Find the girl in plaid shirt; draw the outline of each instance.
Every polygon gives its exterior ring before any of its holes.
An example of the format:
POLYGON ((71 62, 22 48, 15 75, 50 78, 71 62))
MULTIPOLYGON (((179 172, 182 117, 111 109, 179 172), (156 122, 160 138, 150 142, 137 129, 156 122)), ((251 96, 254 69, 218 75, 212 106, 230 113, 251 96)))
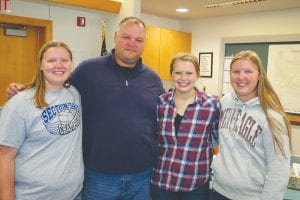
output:
POLYGON ((158 143, 159 149, 157 161, 153 171, 151 183, 152 183, 151 191, 153 200, 180 200, 209 199, 209 182, 210 166, 212 159, 212 149, 218 140, 218 128, 220 109, 219 101, 211 96, 195 88, 195 83, 199 76, 199 66, 197 58, 193 55, 189 53, 179 53, 173 57, 170 67, 170 71, 175 89, 160 96, 157 107, 158 121, 158 143))

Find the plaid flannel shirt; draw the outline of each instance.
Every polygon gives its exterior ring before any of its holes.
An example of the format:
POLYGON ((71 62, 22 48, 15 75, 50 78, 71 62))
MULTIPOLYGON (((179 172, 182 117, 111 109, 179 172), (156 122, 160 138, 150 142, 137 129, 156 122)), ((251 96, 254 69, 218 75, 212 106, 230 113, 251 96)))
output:
POLYGON ((159 125, 158 136, 159 154, 157 160, 152 176, 152 184, 164 190, 177 192, 178 191, 184 192, 193 190, 201 186, 206 183, 209 177, 210 170, 210 166, 212 159, 212 151, 213 143, 217 145, 218 139, 218 127, 220 111, 220 104, 218 100, 209 96, 205 93, 196 90, 196 97, 194 103, 190 104, 186 109, 179 128, 178 135, 175 135, 175 130, 174 123, 176 115, 176 110, 173 96, 173 92, 166 93, 160 96, 157 109, 158 113, 158 127, 159 125))

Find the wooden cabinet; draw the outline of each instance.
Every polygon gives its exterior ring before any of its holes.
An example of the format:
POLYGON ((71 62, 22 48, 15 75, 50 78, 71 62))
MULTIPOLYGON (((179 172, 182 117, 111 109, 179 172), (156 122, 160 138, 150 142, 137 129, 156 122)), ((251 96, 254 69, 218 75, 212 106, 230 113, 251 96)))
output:
POLYGON ((147 32, 145 45, 144 50, 142 55, 143 63, 149 66, 150 67, 159 74, 159 70, 160 62, 159 64, 160 50, 160 28, 149 26, 147 26, 147 32))
POLYGON ((151 26, 147 26, 147 35, 145 44, 145 48, 142 56, 143 62, 150 67, 159 74, 162 80, 171 80, 170 72, 170 68, 169 66, 172 58, 176 53, 181 52, 191 52, 191 33, 184 32, 151 26))

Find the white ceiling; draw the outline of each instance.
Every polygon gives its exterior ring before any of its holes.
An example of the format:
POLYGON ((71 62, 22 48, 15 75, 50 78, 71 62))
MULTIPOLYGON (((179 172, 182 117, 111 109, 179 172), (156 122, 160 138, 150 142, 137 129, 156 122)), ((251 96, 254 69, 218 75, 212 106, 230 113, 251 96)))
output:
POLYGON ((144 13, 162 17, 165 17, 175 19, 196 19, 210 17, 230 15, 236 14, 257 12, 261 11, 265 11, 278 10, 290 8, 300 8, 300 0, 241 0, 244 1, 251 1, 254 3, 245 3, 237 5, 228 5, 225 2, 232 2, 238 0, 141 0, 141 7, 142 13, 144 13), (227 6, 223 6, 214 8, 205 8, 205 5, 215 4, 217 3, 225 3, 226 5, 227 6), (183 7, 187 8, 191 11, 187 13, 178 13, 174 10, 179 7, 183 7))

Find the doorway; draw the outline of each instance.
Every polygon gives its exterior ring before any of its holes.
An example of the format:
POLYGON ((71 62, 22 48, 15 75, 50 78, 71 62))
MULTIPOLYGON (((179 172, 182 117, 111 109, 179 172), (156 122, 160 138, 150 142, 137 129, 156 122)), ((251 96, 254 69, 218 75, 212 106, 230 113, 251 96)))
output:
POLYGON ((0 107, 6 102, 6 89, 9 83, 14 82, 18 82, 23 84, 27 84, 33 79, 36 66, 36 60, 38 52, 42 45, 46 42, 52 39, 52 21, 31 18, 0 14, 0 25, 1 23, 0 32, 0 107), (26 27, 26 36, 22 37, 18 36, 8 35, 5 34, 5 25, 10 26, 21 26, 26 27))

